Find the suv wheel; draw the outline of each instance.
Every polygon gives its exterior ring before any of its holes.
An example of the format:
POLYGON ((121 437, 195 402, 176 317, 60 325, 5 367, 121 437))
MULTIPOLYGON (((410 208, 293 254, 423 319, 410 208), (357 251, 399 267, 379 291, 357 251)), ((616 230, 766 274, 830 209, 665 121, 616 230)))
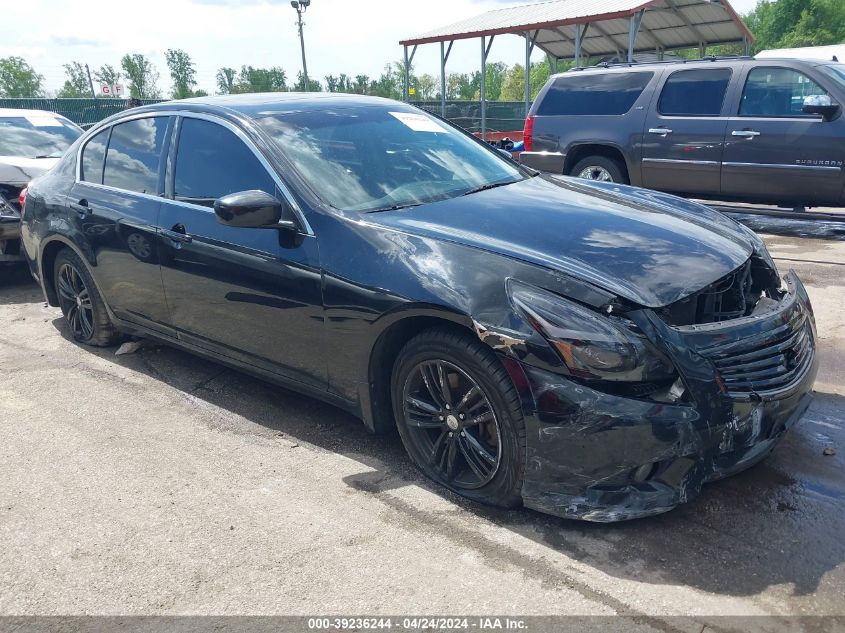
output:
POLYGON ((525 459, 525 433, 518 394, 494 352, 468 335, 444 329, 433 329, 422 332, 407 343, 398 356, 394 369, 391 388, 394 412, 402 442, 413 461, 429 478, 461 495, 477 501, 502 507, 513 507, 521 504, 521 491, 525 459))
POLYGON ((628 184, 628 180, 622 167, 616 160, 603 156, 597 155, 595 156, 589 156, 577 162, 568 174, 571 176, 603 182, 610 182, 622 184, 628 184))
POLYGON ((54 268, 54 282, 61 309, 72 335, 75 340, 89 345, 105 347, 114 344, 118 337, 118 333, 110 321, 105 305, 87 268, 77 254, 69 249, 63 249, 56 257, 54 268))

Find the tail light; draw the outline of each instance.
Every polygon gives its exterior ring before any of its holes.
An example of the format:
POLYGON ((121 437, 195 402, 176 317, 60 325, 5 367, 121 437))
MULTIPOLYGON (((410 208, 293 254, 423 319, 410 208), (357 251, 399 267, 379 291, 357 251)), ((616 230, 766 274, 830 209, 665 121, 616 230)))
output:
POLYGON ((28 188, 24 187, 20 192, 18 197, 18 201, 21 212, 21 216, 23 214, 25 202, 26 202, 27 192, 28 188))
POLYGON ((523 139, 524 147, 523 151, 533 151, 533 137, 534 119, 534 115, 529 115, 525 121, 523 133, 523 139))

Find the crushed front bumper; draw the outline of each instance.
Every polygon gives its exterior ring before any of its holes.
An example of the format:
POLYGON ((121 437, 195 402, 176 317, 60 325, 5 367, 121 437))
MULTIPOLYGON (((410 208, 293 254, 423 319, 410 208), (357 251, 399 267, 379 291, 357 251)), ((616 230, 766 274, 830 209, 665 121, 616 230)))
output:
POLYGON ((763 459, 808 407, 818 366, 815 351, 815 326, 807 293, 792 271, 786 277, 788 290, 775 309, 764 314, 711 325, 672 328, 663 323, 653 312, 644 310, 631 316, 657 346, 672 359, 680 373, 690 401, 671 403, 617 396, 598 391, 560 375, 520 363, 518 368, 531 396, 525 399, 527 459, 522 498, 527 507, 563 517, 606 522, 636 518, 664 512, 695 497, 704 483, 739 472, 763 459), (780 379, 757 378, 756 358, 784 352, 783 372, 780 379), (755 366, 751 382, 741 380, 745 365, 755 366), (794 354, 787 345, 800 339, 802 347, 794 354), (725 357, 739 367, 725 369, 725 357))

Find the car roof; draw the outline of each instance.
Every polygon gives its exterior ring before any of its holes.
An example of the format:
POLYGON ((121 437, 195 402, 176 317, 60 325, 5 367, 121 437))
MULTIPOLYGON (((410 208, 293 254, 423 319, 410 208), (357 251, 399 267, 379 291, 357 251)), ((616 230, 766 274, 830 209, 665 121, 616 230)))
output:
POLYGON ((554 77, 572 76, 573 74, 599 72, 626 71, 641 69, 651 70, 656 68, 679 67, 687 66, 694 67, 711 64, 730 65, 745 63, 756 65, 769 65, 773 62, 782 63, 794 63, 808 65, 820 65, 833 62, 821 60, 802 59, 785 57, 781 58, 764 58, 758 59, 744 56, 734 57, 727 56, 725 57, 710 57, 699 59, 674 59, 662 61, 634 62, 618 62, 575 68, 554 75, 554 77))
POLYGON ((345 107, 366 106, 385 106, 390 105, 407 106, 391 99, 353 94, 338 93, 270 92, 268 93, 254 93, 200 97, 154 104, 135 109, 140 113, 145 110, 172 110, 188 109, 233 111, 249 117, 284 112, 323 109, 337 105, 345 107))
POLYGON ((30 109, 6 108, 0 108, 0 118, 33 116, 47 116, 59 118, 67 120, 63 115, 50 111, 30 109))

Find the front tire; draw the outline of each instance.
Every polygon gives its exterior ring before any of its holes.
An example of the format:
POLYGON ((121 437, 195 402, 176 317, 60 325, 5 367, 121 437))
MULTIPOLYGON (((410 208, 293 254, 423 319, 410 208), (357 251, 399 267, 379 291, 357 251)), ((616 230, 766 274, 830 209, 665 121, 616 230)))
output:
POLYGON ((508 508, 520 505, 525 459, 525 432, 519 397, 508 375, 493 351, 468 334, 445 329, 425 330, 409 341, 400 352, 394 367, 391 387, 394 413, 400 437, 411 459, 432 480, 465 497, 487 504, 508 508))
POLYGON ((600 155, 589 156, 577 162, 569 172, 570 177, 571 176, 602 182, 610 182, 622 184, 628 184, 628 179, 626 176, 624 168, 616 160, 600 155))
POLYGON ((115 343, 118 338, 118 333, 110 321, 105 305, 87 268, 77 254, 66 248, 58 253, 54 266, 54 284, 61 309, 74 340, 91 346, 106 347, 115 343))

